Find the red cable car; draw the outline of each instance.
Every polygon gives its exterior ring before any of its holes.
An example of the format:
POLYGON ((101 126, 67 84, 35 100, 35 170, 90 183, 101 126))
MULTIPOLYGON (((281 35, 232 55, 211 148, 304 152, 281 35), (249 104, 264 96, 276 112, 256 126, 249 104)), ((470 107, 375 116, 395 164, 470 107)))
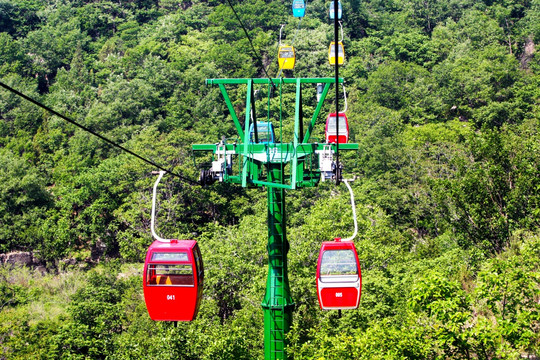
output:
POLYGON ((193 240, 175 240, 161 241, 155 240, 148 250, 144 267, 143 284, 145 301, 150 318, 156 321, 191 321, 196 318, 203 291, 204 270, 201 254, 197 242, 193 240))
POLYGON ((336 113, 330 113, 327 118, 325 131, 326 143, 336 143, 339 134, 339 143, 347 143, 349 136, 349 128, 347 116, 343 112, 339 112, 339 133, 337 130, 338 128, 336 122, 336 113))
POLYGON ((360 265, 355 247, 352 241, 341 242, 341 238, 336 238, 335 241, 323 242, 319 255, 317 269, 317 288, 318 298, 321 309, 325 310, 338 309, 354 309, 358 308, 361 295, 361 285, 362 283, 360 265))

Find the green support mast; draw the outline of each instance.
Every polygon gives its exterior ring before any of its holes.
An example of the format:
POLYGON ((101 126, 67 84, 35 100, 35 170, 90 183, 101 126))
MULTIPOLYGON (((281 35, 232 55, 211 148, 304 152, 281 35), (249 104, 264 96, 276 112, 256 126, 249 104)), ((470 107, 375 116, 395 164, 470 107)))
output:
MULTIPOLYGON (((265 336, 264 341, 266 360, 287 359, 286 346, 286 334, 290 329, 294 304, 290 291, 287 267, 287 255, 289 248, 286 231, 285 190, 290 190, 318 185, 319 181, 327 179, 328 173, 313 165, 319 158, 319 165, 324 153, 326 159, 336 151, 336 144, 308 143, 330 85, 337 81, 333 78, 278 78, 274 79, 212 79, 206 81, 208 85, 218 85, 221 91, 238 133, 239 143, 230 144, 223 140, 217 144, 203 144, 193 145, 193 151, 211 151, 214 156, 211 169, 201 171, 200 182, 207 185, 217 180, 239 184, 245 187, 265 186, 267 190, 268 212, 268 271, 266 291, 262 304, 264 315, 265 336), (293 139, 290 143, 274 142, 263 143, 257 141, 257 122, 254 109, 255 102, 254 87, 257 83, 280 87, 289 84, 296 85, 295 118, 293 139), (325 85, 313 115, 304 134, 303 125, 302 96, 301 85, 319 83, 325 85), (247 85, 244 124, 242 125, 233 107, 225 85, 243 85, 247 85), (238 158, 239 169, 235 174, 233 170, 233 157, 238 158), (254 123, 254 142, 250 138, 250 127, 254 123), (289 175, 284 171, 288 168, 289 175)), ((339 150, 358 150, 358 144, 339 144, 339 150)))
MULTIPOLYGON (((287 267, 287 256, 289 245, 286 236, 285 189, 272 187, 268 187, 267 193, 268 207, 268 271, 266 291, 262 305, 264 312, 265 336, 265 359, 286 359, 285 336, 290 327, 294 305, 290 292, 287 267)), ((284 175, 281 164, 271 164, 269 171, 269 181, 281 183, 284 175)))

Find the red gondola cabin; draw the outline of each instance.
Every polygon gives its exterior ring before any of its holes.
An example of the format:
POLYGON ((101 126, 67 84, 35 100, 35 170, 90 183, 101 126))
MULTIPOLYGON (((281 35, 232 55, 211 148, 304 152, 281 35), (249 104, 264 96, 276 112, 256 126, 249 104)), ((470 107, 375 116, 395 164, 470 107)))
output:
POLYGON ((323 242, 319 255, 317 270, 317 288, 318 298, 321 309, 325 310, 338 309, 354 309, 358 308, 361 295, 361 272, 358 258, 354 243, 349 241, 343 242, 339 238, 334 241, 328 242, 323 242))
POLYGON ((148 250, 144 268, 143 281, 144 295, 147 309, 151 319, 157 321, 191 321, 196 318, 203 291, 204 270, 201 254, 196 241, 192 240, 172 240, 165 242, 155 240, 148 250))
POLYGON ((336 143, 339 135, 339 143, 347 143, 349 136, 349 129, 348 120, 345 113, 339 112, 339 133, 337 130, 338 128, 336 122, 336 113, 330 113, 327 118, 325 131, 326 143, 336 143))

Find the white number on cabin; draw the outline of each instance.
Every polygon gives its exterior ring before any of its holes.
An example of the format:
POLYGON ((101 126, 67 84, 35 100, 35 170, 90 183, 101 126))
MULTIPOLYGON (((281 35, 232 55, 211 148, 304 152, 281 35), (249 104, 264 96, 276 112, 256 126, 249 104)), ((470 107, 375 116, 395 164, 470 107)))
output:
POLYGON ((167 300, 175 300, 175 295, 167 295, 167 300))

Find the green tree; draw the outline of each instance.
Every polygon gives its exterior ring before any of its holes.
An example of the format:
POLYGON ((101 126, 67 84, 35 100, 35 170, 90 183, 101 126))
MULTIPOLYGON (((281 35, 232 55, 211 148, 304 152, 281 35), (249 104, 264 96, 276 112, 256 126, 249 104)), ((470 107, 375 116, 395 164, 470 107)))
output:
POLYGON ((1 194, 0 217, 2 224, 0 235, 0 252, 8 252, 15 249, 29 251, 39 249, 42 239, 39 235, 39 228, 44 219, 45 212, 52 206, 51 197, 45 188, 45 184, 42 177, 36 169, 29 166, 27 162, 9 151, 3 150, 0 154, 0 162, 4 170, 0 176, 2 189, 1 194))
MULTIPOLYGON (((513 249, 502 255, 487 262, 478 275, 478 283, 474 293, 480 308, 486 311, 486 317, 492 320, 497 335, 501 337, 501 342, 505 342, 509 345, 508 353, 517 354, 521 353, 538 354, 540 336, 537 326, 540 313, 540 307, 536 299, 539 295, 540 270, 539 263, 539 239, 537 235, 522 233, 513 238, 518 241, 516 245, 517 249, 513 249)), ((504 351, 503 343, 500 350, 504 351)))
POLYGON ((0 35, 0 64, 2 64, 0 67, 0 77, 4 77, 9 73, 19 73, 23 71, 27 62, 27 59, 22 50, 20 44, 17 40, 13 39, 12 36, 5 32, 1 32, 0 35))

